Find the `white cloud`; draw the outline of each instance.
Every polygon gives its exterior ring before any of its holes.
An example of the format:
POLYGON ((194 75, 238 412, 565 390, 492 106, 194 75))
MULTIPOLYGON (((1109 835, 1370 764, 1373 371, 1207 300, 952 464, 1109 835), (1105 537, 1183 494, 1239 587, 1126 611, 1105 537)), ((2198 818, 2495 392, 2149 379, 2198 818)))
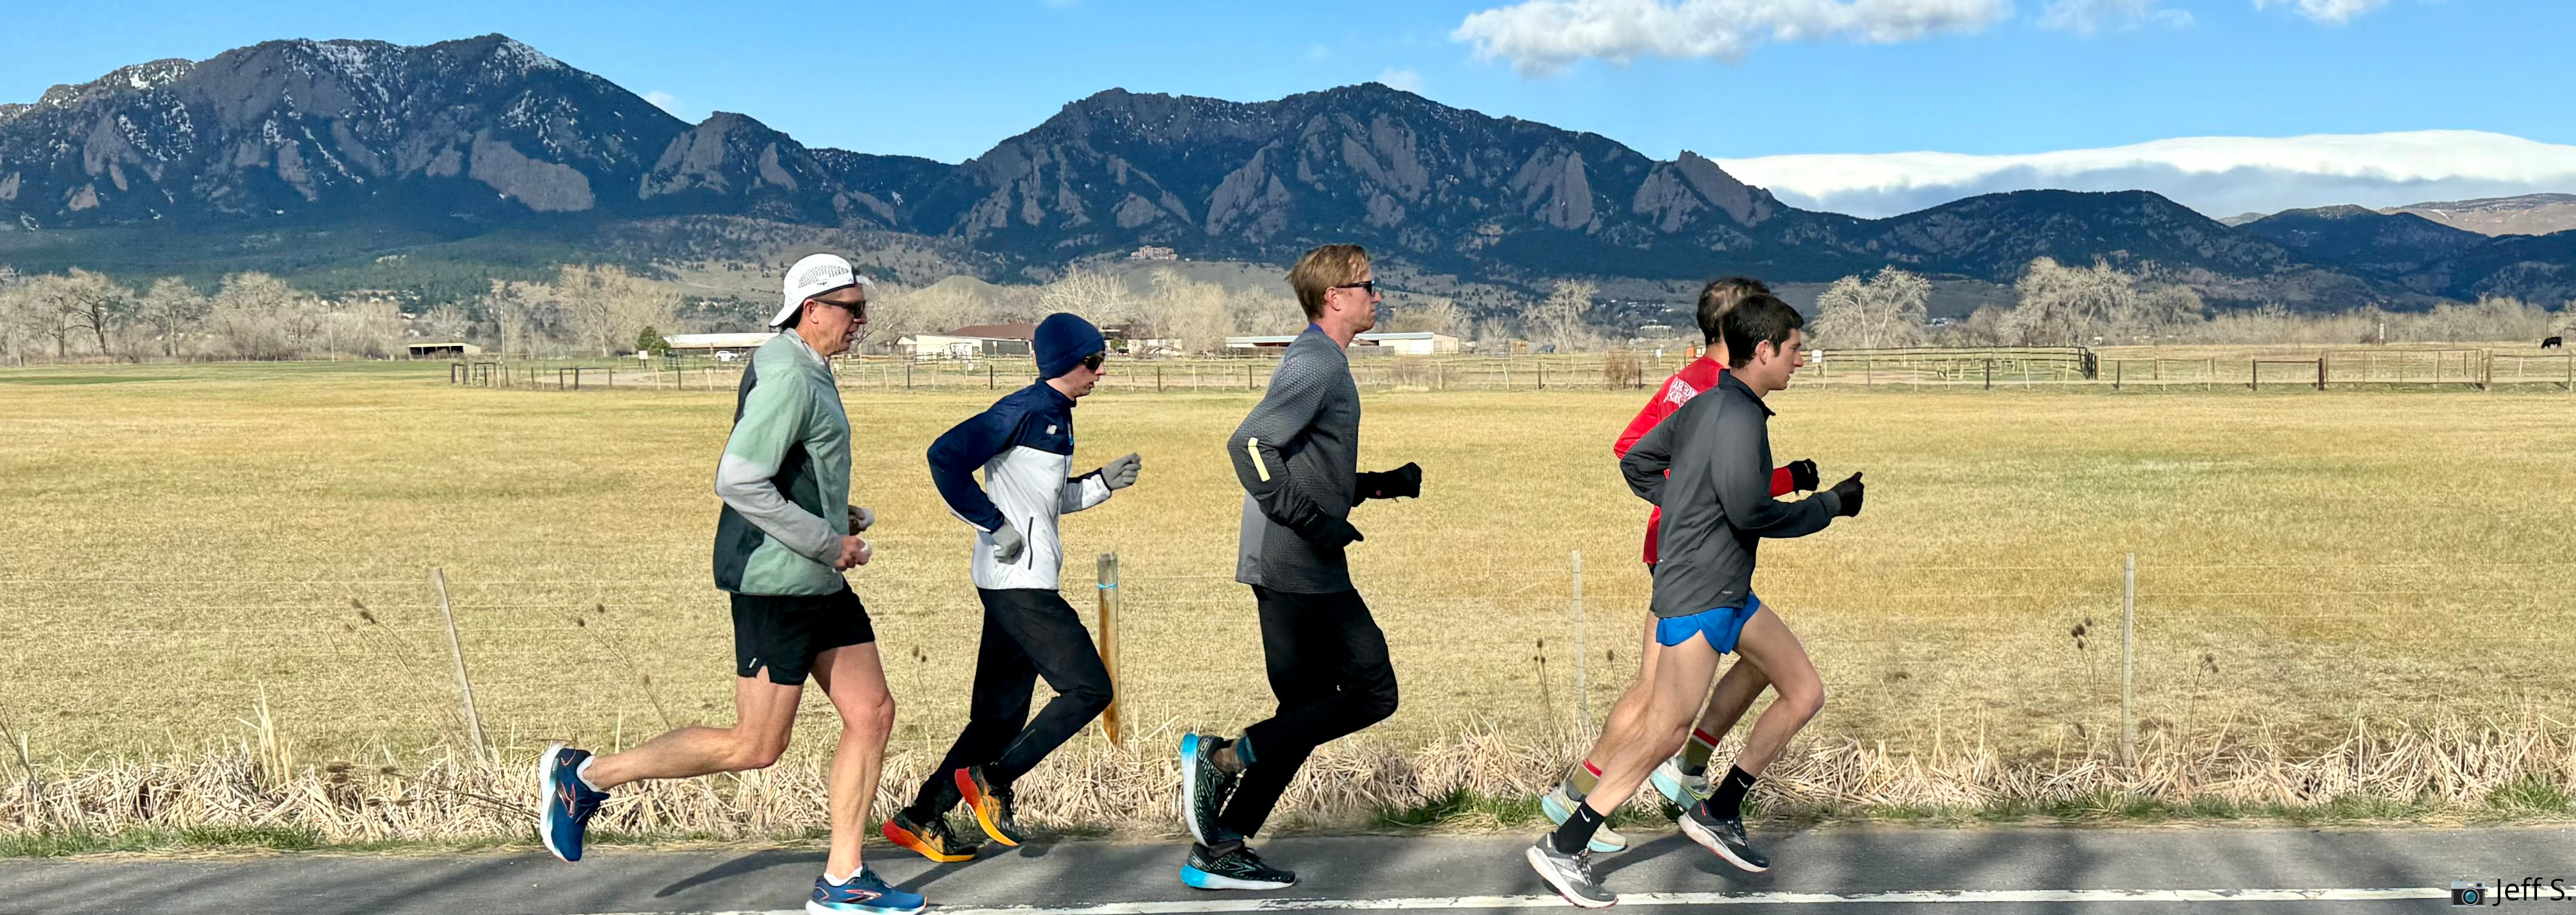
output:
POLYGON ((1418 72, 1408 69, 1397 69, 1389 68, 1376 77, 1376 81, 1395 89, 1419 95, 1424 92, 1424 84, 1418 72))
POLYGON ((2133 29, 2150 24, 2181 28, 2191 25, 2195 21, 2188 11, 2165 7, 2162 0, 2049 0, 2037 21, 2040 27, 2089 36, 2101 31, 2133 29))
POLYGON ((1845 38, 1873 43, 1906 42, 1945 32, 1975 33, 2011 14, 2011 0, 1525 0, 1520 3, 1471 13, 1449 37, 1472 45, 1479 60, 1505 59, 1524 74, 1545 74, 1590 57, 1624 64, 1639 57, 1710 58, 1732 63, 1763 43, 1845 38))
POLYGON ((666 112, 678 117, 687 118, 678 108, 678 100, 672 95, 666 92, 657 90, 645 93, 642 97, 647 101, 666 112))
POLYGON ((2390 0, 2252 0, 2257 10, 2277 6, 2293 7, 2299 14, 2317 22, 2338 25, 2345 24, 2355 17, 2387 5, 2390 0))
POLYGON ((2439 200, 2576 191, 2576 148, 2481 131, 2422 131, 2355 135, 2315 135, 2281 138, 2213 137, 2171 139, 2119 147, 2014 155, 1973 155, 1931 152, 1799 155, 1717 160, 1732 176, 1769 189, 1791 205, 1874 218, 1912 211, 1979 194, 2039 188, 2097 191, 2140 189, 2154 191, 2212 216, 2342 204, 2384 207, 2439 200))

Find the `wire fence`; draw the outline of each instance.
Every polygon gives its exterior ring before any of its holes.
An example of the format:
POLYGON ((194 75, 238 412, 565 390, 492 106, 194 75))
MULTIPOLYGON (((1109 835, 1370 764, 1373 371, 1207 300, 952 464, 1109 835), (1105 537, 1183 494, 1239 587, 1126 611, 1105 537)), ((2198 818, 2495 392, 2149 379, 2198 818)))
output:
MULTIPOLYGON (((1967 732, 2013 753, 2105 753, 2138 731, 2175 739, 2251 727, 2327 740, 2360 719, 2411 724, 2569 714, 2576 678, 2551 647, 2576 625, 2576 563, 2441 565, 2392 563, 2210 564, 2139 562, 2132 584, 2116 556, 2090 566, 1906 566, 1766 568, 1756 592, 1801 637, 1831 696, 1816 735, 1909 746, 1967 732)), ((417 580, 0 579, 0 722, 52 752, 128 754, 238 735, 259 696, 293 738, 320 747, 453 743, 466 719, 428 570, 417 580)), ((620 746, 676 724, 730 721, 731 639, 723 598, 700 577, 478 581, 472 569, 446 569, 457 640, 490 740, 516 746, 547 735, 620 746)), ((1405 699, 1382 737, 1421 744, 1470 726, 1559 733, 1593 728, 1638 672, 1650 585, 1633 563, 1595 564, 1587 576, 1570 561, 1525 571, 1509 588, 1448 589, 1396 575, 1361 586, 1389 638, 1405 699)), ((1130 726, 1238 727, 1267 713, 1269 699, 1252 596, 1227 575, 1145 569, 1129 563, 1122 580, 1120 702, 1130 726)), ((862 588, 901 709, 897 743, 927 750, 942 746, 964 719, 980 610, 970 589, 862 588)), ((1068 581, 1067 597, 1097 626, 1091 582, 1068 581)), ((828 706, 810 696, 805 713, 828 722, 828 706)))
MULTIPOLYGON (((1813 350, 1800 386, 1878 390, 2106 389, 2114 392, 2348 390, 2576 390, 2576 356, 2459 348, 2387 348, 2356 350, 2257 350, 2221 355, 2188 355, 2079 348, 2001 347, 1813 350)), ((1408 355, 1355 349, 1351 364, 1355 383, 1369 390, 1611 390, 1650 388, 1698 357, 1695 348, 1677 346, 1666 349, 1580 353, 1493 355, 1408 355)), ((696 356, 655 360, 479 360, 449 365, 450 385, 548 391, 731 391, 739 384, 744 362, 696 356)), ((944 392, 1016 389, 1037 374, 1028 357, 933 359, 846 355, 832 360, 844 390, 944 392)), ((1278 358, 1258 354, 1226 358, 1111 358, 1100 387, 1124 392, 1191 393, 1255 392, 1266 389, 1278 358)))

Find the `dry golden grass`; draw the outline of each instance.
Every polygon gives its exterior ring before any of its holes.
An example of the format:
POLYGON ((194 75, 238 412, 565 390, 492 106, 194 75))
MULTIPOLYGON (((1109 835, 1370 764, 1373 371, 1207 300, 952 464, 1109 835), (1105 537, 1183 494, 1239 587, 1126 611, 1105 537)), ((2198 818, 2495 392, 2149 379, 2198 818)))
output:
MULTIPOLYGON (((2296 765, 2321 765, 2365 727, 2430 736, 2440 722, 2567 720, 2576 677, 2546 649, 2570 624, 2568 533, 2576 440, 2566 391, 2118 396, 2099 391, 1834 391, 1792 391, 1775 398, 1778 457, 1815 457, 1830 478, 1868 470, 1869 513, 1810 539, 1766 546, 1758 589, 1808 643, 1832 696, 1806 752, 1955 761, 1966 741, 2021 781, 2036 784, 2100 763, 2118 734, 2120 556, 2139 554, 2137 707, 2148 746, 2177 748, 2259 733, 2296 765)), ((723 600, 707 580, 711 471, 731 410, 729 394, 692 391, 564 394, 449 388, 434 364, 74 368, 0 372, 0 717, 38 759, 109 774, 243 740, 262 690, 282 749, 296 760, 414 765, 423 749, 456 741, 457 703, 426 569, 443 566, 452 585, 483 717, 495 741, 520 753, 555 737, 615 748, 677 723, 729 721, 729 632, 723 600)), ((1363 466, 1424 465, 1425 498, 1361 507, 1355 573, 1391 640, 1405 699, 1397 718, 1341 752, 1353 767, 1437 755, 1473 735, 1536 749, 1510 778, 1544 779, 1577 734, 1567 553, 1584 553, 1589 704, 1596 719, 1633 673, 1647 583, 1635 558, 1645 507, 1623 489, 1607 447, 1643 398, 1637 391, 1367 393, 1363 466)), ((1088 611, 1090 555, 1116 550, 1125 568, 1124 701, 1138 731, 1241 727, 1268 705, 1250 598, 1230 577, 1240 495, 1219 447, 1252 395, 1110 391, 1081 407, 1078 467, 1139 450, 1142 484, 1067 522, 1069 596, 1088 611)), ((851 390, 859 500, 880 512, 877 559, 853 578, 875 616, 900 708, 897 752, 935 753, 961 724, 978 617, 964 562, 969 532, 937 503, 921 455, 929 439, 993 395, 851 390)), ((820 758, 830 739, 829 707, 809 696, 798 759, 820 758)), ((1082 752, 1051 768, 1120 767, 1082 752)))

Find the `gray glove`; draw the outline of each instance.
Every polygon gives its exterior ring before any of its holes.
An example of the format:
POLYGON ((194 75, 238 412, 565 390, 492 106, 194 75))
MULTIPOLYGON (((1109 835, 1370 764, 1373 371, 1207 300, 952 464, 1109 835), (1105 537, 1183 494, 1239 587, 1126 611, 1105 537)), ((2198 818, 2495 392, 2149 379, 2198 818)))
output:
POLYGON ((854 534, 865 531, 872 526, 874 518, 872 511, 866 508, 853 505, 848 507, 848 526, 849 533, 854 534))
POLYGON ((1026 547, 1025 537, 1012 526, 1005 524, 995 529, 991 535, 994 545, 993 554, 996 561, 1007 564, 1014 562, 1020 557, 1026 547))
POLYGON ((1142 459, 1138 454, 1132 453, 1116 459, 1103 466, 1099 471, 1107 487, 1113 491, 1126 488, 1135 484, 1142 459))

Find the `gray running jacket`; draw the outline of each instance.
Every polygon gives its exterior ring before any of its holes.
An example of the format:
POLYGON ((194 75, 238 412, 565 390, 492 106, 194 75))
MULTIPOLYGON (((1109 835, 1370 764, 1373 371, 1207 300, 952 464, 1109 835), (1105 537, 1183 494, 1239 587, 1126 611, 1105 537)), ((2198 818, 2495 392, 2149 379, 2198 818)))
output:
POLYGON ((1227 452, 1245 492, 1236 581, 1287 593, 1334 593, 1354 590, 1346 564, 1345 544, 1319 541, 1323 521, 1347 518, 1356 499, 1356 459, 1361 408, 1343 347, 1313 324, 1289 345, 1263 398, 1228 440, 1227 452))
POLYGON ((1755 393, 1730 372, 1722 376, 1716 388, 1690 400, 1647 433, 1621 460, 1622 473, 1636 495, 1661 507, 1660 560, 1654 567, 1652 609, 1658 618, 1689 616, 1714 609, 1742 607, 1749 594, 1760 538, 1797 538, 1826 528, 1839 513, 1839 496, 1827 489, 1798 502, 1781 502, 1772 495, 1773 459, 1767 436, 1767 420, 1773 413, 1755 393))

